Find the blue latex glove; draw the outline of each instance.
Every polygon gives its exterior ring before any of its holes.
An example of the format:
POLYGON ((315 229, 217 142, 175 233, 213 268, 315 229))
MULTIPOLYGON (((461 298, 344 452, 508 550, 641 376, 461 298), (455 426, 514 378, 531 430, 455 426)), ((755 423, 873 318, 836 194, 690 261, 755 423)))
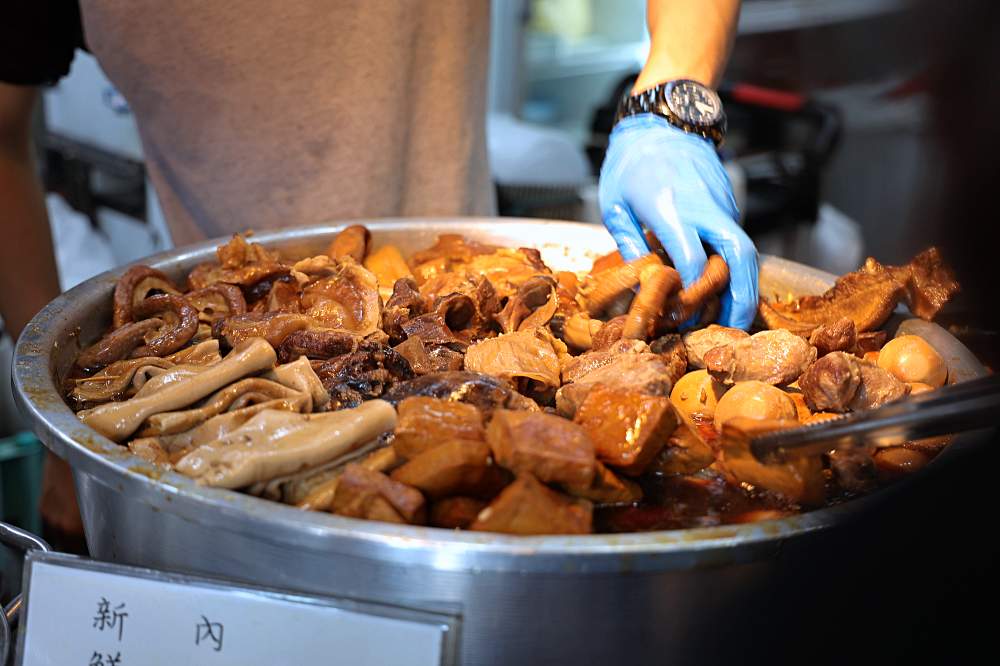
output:
POLYGON ((663 118, 648 113, 622 119, 613 130, 600 177, 599 194, 603 221, 627 261, 649 253, 643 230, 644 226, 654 233, 675 265, 685 287, 700 276, 707 259, 703 242, 720 254, 728 264, 730 275, 728 291, 721 295, 720 324, 745 329, 753 323, 758 303, 758 264, 755 246, 738 224, 738 213, 730 182, 711 141, 676 128, 663 118))

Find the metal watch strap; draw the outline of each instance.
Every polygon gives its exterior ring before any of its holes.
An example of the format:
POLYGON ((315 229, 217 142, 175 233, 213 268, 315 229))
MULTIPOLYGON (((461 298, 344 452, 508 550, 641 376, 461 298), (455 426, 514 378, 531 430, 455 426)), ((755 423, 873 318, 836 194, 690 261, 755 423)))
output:
POLYGON ((726 129, 726 119, 724 111, 720 123, 710 127, 695 126, 683 121, 671 112, 664 96, 665 90, 673 81, 662 83, 634 95, 627 89, 619 101, 614 122, 616 126, 623 118, 645 113, 650 113, 662 117, 676 127, 686 132, 700 136, 710 140, 718 147, 722 145, 726 129))

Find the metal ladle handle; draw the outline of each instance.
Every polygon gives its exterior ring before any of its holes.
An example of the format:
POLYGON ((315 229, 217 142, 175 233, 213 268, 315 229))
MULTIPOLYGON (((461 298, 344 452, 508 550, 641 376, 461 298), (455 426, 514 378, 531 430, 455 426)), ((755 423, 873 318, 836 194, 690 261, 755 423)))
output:
MULTIPOLYGON (((24 551, 37 550, 45 552, 51 551, 50 547, 44 540, 29 532, 0 521, 0 543, 17 548, 24 551)), ((18 593, 3 609, 0 619, 0 666, 6 666, 9 657, 11 637, 11 627, 17 619, 23 602, 23 595, 18 593)))

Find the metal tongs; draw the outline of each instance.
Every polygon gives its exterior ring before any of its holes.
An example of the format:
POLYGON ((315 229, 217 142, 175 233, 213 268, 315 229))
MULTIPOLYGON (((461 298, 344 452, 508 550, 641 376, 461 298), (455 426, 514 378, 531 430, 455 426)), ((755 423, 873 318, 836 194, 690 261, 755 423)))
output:
POLYGON ((780 462, 786 454, 793 452, 797 455, 821 454, 832 450, 861 446, 883 447, 897 445, 910 441, 1000 425, 1000 376, 990 376, 954 384, 906 398, 876 409, 857 412, 813 425, 770 432, 753 437, 750 441, 750 452, 762 463, 780 462))

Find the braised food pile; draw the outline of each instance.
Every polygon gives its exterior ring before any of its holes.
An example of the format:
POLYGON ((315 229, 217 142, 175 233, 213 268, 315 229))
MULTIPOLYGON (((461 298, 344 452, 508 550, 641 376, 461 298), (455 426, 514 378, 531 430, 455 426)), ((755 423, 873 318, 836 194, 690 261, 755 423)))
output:
POLYGON ((946 442, 939 439, 885 449, 855 450, 761 464, 731 435, 819 422, 844 412, 866 409, 947 383, 949 370, 937 352, 919 337, 904 336, 888 341, 881 327, 899 302, 929 320, 959 287, 933 248, 902 267, 883 266, 871 259, 820 297, 762 299, 758 333, 713 325, 728 278, 728 267, 718 255, 710 258, 700 279, 685 289, 661 252, 625 264, 617 253, 597 259, 588 275, 551 271, 534 249, 496 247, 450 235, 408 258, 392 245, 372 250, 368 230, 356 225, 341 232, 321 256, 285 258, 239 236, 217 249, 218 261, 197 266, 181 282, 148 266, 132 266, 116 283, 110 331, 80 353, 64 390, 82 422, 146 460, 211 486, 230 488, 308 509, 373 520, 518 534, 572 534, 681 528, 763 520, 841 501, 924 465, 946 442))

